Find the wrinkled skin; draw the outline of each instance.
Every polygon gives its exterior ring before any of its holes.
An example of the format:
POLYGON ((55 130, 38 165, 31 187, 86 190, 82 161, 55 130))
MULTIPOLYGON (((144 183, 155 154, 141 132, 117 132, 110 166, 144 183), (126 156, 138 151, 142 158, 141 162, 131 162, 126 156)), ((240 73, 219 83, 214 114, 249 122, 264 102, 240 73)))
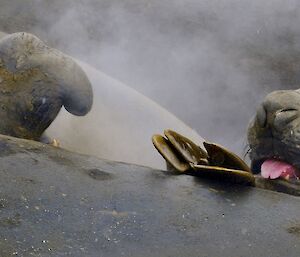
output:
POLYGON ((258 107, 256 116, 254 118, 251 122, 248 129, 248 140, 250 148, 250 157, 252 161, 252 169, 254 173, 259 173, 261 164, 264 160, 270 158, 274 158, 282 160, 291 164, 297 168, 300 168, 300 90, 281 90, 279 91, 275 91, 267 95, 262 104, 258 107))
POLYGON ((87 114, 91 108, 93 96, 91 86, 89 81, 82 69, 69 57, 54 49, 48 47, 40 40, 32 34, 24 33, 15 33, 10 35, 0 35, 0 133, 21 138, 39 140, 44 131, 56 117, 63 105, 72 114, 81 116, 87 114))

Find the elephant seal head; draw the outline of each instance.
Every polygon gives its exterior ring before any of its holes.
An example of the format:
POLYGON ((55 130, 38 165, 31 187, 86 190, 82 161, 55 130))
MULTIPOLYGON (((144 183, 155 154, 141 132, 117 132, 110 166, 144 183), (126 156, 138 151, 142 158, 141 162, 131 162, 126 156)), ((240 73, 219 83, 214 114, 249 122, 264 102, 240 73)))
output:
POLYGON ((275 91, 267 95, 262 104, 260 105, 254 118, 251 122, 248 129, 248 140, 250 148, 250 158, 252 162, 252 169, 254 173, 261 173, 262 177, 274 179, 279 177, 288 178, 286 179, 293 178, 299 181, 300 175, 300 94, 300 90, 281 90, 279 91, 275 91))
POLYGON ((58 51, 49 47, 34 35, 26 33, 16 33, 1 37, 0 42, 0 133, 17 137, 38 140, 44 131, 56 117, 62 106, 69 112, 75 115, 85 115, 91 108, 93 99, 93 95, 91 85, 87 77, 79 65, 69 57, 58 51))

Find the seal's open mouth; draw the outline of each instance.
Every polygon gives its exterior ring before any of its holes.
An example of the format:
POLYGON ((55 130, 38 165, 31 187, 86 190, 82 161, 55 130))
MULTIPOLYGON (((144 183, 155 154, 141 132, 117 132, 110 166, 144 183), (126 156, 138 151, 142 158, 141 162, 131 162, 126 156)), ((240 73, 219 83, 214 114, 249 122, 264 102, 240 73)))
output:
POLYGON ((269 179, 276 179, 281 178, 287 180, 299 180, 300 178, 300 170, 291 164, 285 161, 275 157, 272 158, 262 159, 258 161, 253 161, 252 164, 252 169, 254 173, 259 174, 264 178, 269 179))

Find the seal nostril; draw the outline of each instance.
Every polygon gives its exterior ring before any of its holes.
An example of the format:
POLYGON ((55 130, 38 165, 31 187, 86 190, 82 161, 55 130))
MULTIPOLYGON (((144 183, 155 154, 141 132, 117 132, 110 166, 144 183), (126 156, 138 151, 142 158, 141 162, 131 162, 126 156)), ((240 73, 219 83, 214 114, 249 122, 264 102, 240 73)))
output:
POLYGON ((297 109, 293 108, 285 108, 287 109, 282 109, 276 112, 277 113, 282 113, 291 112, 295 112, 293 111, 297 112, 297 109))
POLYGON ((281 130, 285 128, 286 125, 294 120, 298 117, 298 110, 293 108, 288 108, 290 109, 285 109, 279 110, 275 113, 274 122, 274 126, 277 130, 281 130))
POLYGON ((267 115, 266 110, 263 105, 260 105, 257 110, 256 118, 259 126, 263 128, 266 127, 267 121, 267 115))

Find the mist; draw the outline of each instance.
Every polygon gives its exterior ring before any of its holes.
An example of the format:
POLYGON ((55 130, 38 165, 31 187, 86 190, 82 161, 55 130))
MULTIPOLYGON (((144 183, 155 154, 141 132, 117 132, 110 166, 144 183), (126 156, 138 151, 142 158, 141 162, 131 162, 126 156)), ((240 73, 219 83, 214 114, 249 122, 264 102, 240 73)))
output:
POLYGON ((194 129, 204 138, 224 145, 241 155, 246 144, 246 128, 258 105, 267 93, 276 89, 299 88, 300 48, 300 10, 298 1, 283 1, 275 0, 263 1, 255 0, 251 1, 215 0, 202 1, 196 0, 72 0, 64 1, 54 0, 50 1, 34 0, 9 0, 0 2, 0 29, 6 32, 27 31, 35 34, 49 44, 77 58, 93 65, 100 70, 126 84, 152 99, 174 114, 194 129))

